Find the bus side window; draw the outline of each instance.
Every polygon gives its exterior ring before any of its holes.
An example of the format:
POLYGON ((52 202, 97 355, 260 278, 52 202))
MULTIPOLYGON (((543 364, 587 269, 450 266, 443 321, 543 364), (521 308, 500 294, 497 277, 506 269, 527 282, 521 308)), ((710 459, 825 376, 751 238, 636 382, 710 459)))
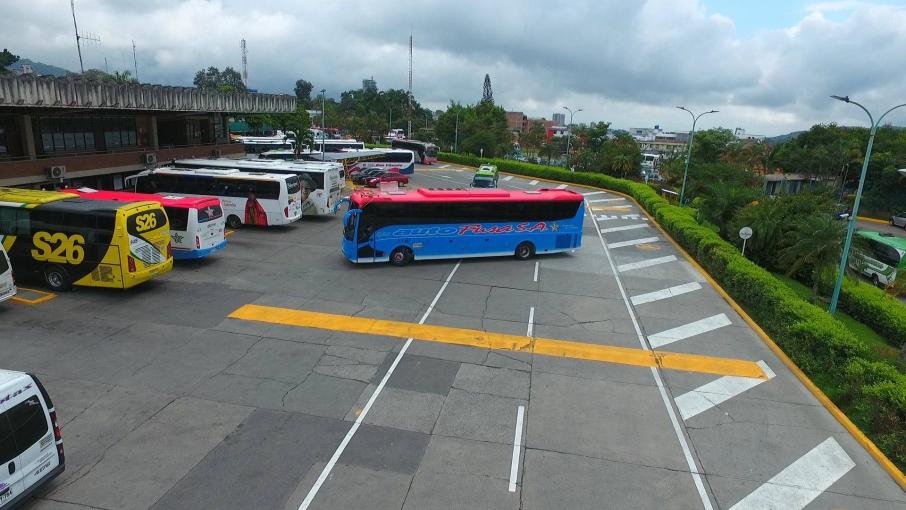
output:
POLYGON ((31 235, 31 225, 30 214, 28 210, 18 208, 4 207, 0 206, 0 234, 17 235, 31 235))

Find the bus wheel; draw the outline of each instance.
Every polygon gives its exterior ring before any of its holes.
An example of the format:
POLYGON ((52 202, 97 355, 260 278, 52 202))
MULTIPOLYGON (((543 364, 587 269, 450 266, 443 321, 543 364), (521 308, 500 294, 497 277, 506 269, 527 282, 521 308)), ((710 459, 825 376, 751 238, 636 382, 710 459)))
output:
POLYGON ((395 266, 401 267, 407 265, 413 259, 413 255, 411 250, 407 247, 398 247, 391 252, 389 259, 391 264, 395 266))
POLYGON ((242 227, 242 223, 239 217, 235 215, 229 215, 226 221, 227 226, 233 229, 238 229, 242 227))
POLYGON ((51 290, 59 292, 63 291, 67 291, 71 289, 71 284, 70 277, 67 271, 61 267, 56 265, 46 266, 44 270, 44 275, 46 283, 51 290))
POLYGON ((524 242, 519 244, 516 248, 515 253, 515 257, 520 260, 525 260, 531 258, 535 254, 535 250, 533 245, 529 242, 524 242))

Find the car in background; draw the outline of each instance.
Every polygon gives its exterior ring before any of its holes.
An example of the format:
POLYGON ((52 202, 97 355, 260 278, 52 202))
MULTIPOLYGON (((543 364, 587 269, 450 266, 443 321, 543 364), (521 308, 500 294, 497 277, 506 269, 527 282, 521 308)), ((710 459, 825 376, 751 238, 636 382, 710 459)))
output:
POLYGON ((349 174, 353 184, 364 184, 367 180, 370 177, 386 172, 386 169, 376 168, 369 168, 349 174))
POLYGON ((49 395, 38 378, 31 374, 0 369, 0 463, 3 467, 0 471, 0 508, 10 509, 23 503, 31 494, 65 470, 65 460, 63 442, 54 406, 49 395))
POLYGON ((890 225, 900 227, 906 229, 906 211, 898 214, 894 214, 890 219, 890 225))
POLYGON ((16 295, 17 291, 10 261, 4 247, 0 243, 0 302, 2 302, 10 299, 16 295))
POLYGON ((382 172, 384 173, 376 174, 366 179, 365 186, 375 188, 379 187, 381 183, 388 182, 396 182, 398 187, 401 187, 408 184, 409 180, 408 176, 394 172, 382 172))

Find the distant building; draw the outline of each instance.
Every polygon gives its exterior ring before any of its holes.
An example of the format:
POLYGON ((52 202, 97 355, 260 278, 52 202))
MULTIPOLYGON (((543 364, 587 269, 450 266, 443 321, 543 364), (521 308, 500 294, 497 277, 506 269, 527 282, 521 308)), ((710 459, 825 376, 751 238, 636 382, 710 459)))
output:
POLYGON ((377 92, 377 86, 373 76, 369 79, 364 79, 362 82, 362 90, 365 91, 377 92))
POLYGON ((737 140, 746 141, 751 141, 760 142, 764 141, 766 137, 765 135, 747 134, 744 128, 737 127, 734 131, 734 134, 737 140))
POLYGON ((664 155, 677 153, 683 151, 686 147, 689 139, 688 133, 666 132, 660 129, 659 125, 656 125, 652 128, 630 128, 627 133, 634 138, 639 144, 642 151, 654 154, 664 155))
POLYGON ((561 126, 565 126, 566 122, 565 113, 553 113, 552 115, 552 119, 555 124, 556 125, 561 126))
POLYGON ((511 131, 520 133, 526 130, 526 124, 527 118, 523 112, 510 112, 506 112, 507 128, 511 131))

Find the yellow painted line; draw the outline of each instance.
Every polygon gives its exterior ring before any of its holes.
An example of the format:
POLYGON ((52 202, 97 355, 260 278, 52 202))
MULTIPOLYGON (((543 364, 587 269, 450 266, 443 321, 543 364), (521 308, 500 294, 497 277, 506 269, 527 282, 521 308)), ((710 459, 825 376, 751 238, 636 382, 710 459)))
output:
POLYGON ((38 290, 19 287, 18 290, 31 292, 42 295, 35 299, 27 299, 18 295, 15 296, 9 300, 19 304, 32 305, 37 305, 48 301, 54 299, 57 295, 53 293, 38 290))
POLYGON ((861 221, 869 222, 884 225, 889 225, 891 221, 887 220, 886 220, 868 217, 862 216, 857 216, 857 219, 861 221))
POLYGON ((228 317, 237 319, 326 330, 404 338, 489 349, 522 352, 551 356, 645 367, 660 367, 666 369, 722 375, 767 379, 766 375, 756 363, 744 360, 659 351, 647 351, 641 349, 521 336, 452 327, 420 324, 248 304, 236 309, 228 317))
POLYGON ((627 206, 592 206, 592 211, 603 212, 618 212, 629 213, 631 207, 627 206))

